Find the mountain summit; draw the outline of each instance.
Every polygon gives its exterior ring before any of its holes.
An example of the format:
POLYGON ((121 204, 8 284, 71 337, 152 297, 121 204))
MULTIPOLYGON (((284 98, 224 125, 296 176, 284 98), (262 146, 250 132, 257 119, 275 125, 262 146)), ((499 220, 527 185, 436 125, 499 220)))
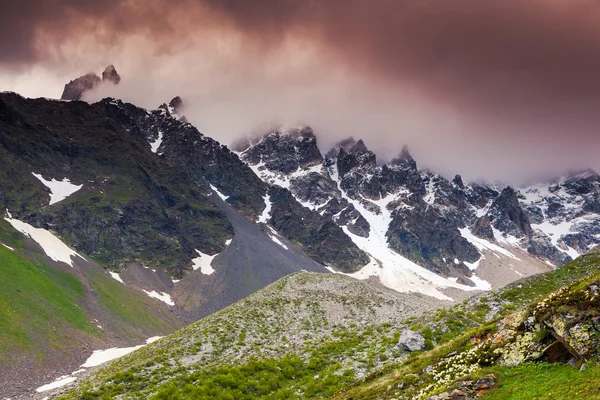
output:
POLYGON ((85 92, 93 89, 103 82, 109 82, 116 85, 120 83, 121 78, 113 65, 109 65, 102 73, 102 79, 94 72, 90 72, 82 76, 71 81, 65 85, 64 90, 61 96, 61 100, 80 100, 85 92))

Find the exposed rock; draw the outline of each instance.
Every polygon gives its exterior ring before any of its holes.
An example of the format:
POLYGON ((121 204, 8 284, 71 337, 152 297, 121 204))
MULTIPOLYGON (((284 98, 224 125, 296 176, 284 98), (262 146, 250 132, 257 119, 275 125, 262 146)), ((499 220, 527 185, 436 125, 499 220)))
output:
POLYGON ((284 173, 291 173, 302 167, 317 165, 323 162, 323 158, 317 146, 317 142, 312 129, 309 127, 304 127, 283 132, 279 131, 275 131, 264 136, 258 139, 256 143, 252 142, 246 142, 247 147, 244 150, 244 144, 238 144, 235 150, 243 152, 242 158, 251 165, 263 163, 268 170, 284 173))
POLYGON ((410 330, 404 330, 401 334, 400 338, 397 345, 403 348, 410 352, 423 350, 425 347, 425 340, 423 336, 418 333, 414 332, 410 330))
POLYGON ((277 231, 293 242, 299 244, 301 249, 317 262, 334 267, 345 272, 350 272, 358 270, 364 266, 369 260, 366 254, 357 247, 339 226, 335 224, 332 220, 306 208, 297 202, 288 190, 278 187, 272 187, 269 191, 270 200, 272 204, 270 221, 277 231))
POLYGON ((491 225, 491 221, 490 217, 486 215, 481 217, 476 221, 471 230, 474 235, 484 238, 492 240, 494 239, 494 235, 493 230, 491 225))
POLYGON ((102 82, 110 82, 115 85, 120 83, 121 79, 120 75, 117 72, 114 66, 112 65, 108 65, 102 74, 102 82))
POLYGON ((81 100, 82 96, 85 91, 90 90, 94 88, 101 83, 101 79, 95 73, 91 72, 87 74, 75 79, 71 81, 65 85, 64 90, 61 96, 61 100, 81 100))
POLYGON ((80 100, 85 92, 93 89, 103 82, 109 82, 116 85, 120 82, 121 78, 113 65, 109 65, 102 73, 102 79, 96 73, 92 72, 75 79, 66 84, 61 98, 63 100, 80 100))
POLYGON ((494 201, 491 207, 489 214, 493 219, 493 226, 502 232, 518 236, 531 236, 532 229, 527 215, 520 206, 517 193, 512 187, 508 186, 501 193, 494 201))

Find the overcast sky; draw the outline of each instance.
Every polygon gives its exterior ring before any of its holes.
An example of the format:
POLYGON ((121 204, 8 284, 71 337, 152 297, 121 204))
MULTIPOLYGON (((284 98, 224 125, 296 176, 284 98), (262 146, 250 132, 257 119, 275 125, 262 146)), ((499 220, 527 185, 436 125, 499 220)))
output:
POLYGON ((407 143, 419 165, 450 175, 458 172, 468 179, 495 179, 517 182, 589 166, 600 171, 600 3, 596 0, 251 0, 149 0, 105 0, 93 3, 74 0, 0 0, 0 91, 15 91, 29 97, 60 97, 65 82, 90 71, 100 74, 106 65, 113 63, 123 78, 120 86, 102 86, 86 97, 89 102, 111 95, 151 109, 179 94, 187 104, 185 115, 204 133, 228 144, 241 135, 263 132, 273 126, 312 125, 323 149, 348 136, 360 138, 383 159, 394 156, 407 143))

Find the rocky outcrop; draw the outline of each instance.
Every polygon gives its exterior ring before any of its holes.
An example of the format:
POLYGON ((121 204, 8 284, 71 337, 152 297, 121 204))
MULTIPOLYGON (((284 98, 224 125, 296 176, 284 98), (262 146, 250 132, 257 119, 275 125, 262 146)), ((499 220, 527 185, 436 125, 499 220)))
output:
POLYGON ((410 330, 404 330, 401 334, 397 345, 402 348, 410 352, 419 351, 423 350, 425 347, 425 338, 418 333, 414 332, 410 330))
POLYGON ((75 79, 66 84, 61 98, 63 100, 81 100, 83 95, 85 92, 93 89, 102 83, 110 83, 116 85, 121 81, 121 78, 113 65, 109 65, 102 73, 102 79, 96 73, 92 72, 75 79))
POLYGON ((439 213, 437 209, 425 207, 425 209, 415 208, 411 210, 397 215, 390 224, 387 235, 390 247, 426 268, 445 276, 459 277, 464 276, 470 276, 470 271, 463 261, 474 262, 480 258, 480 254, 475 247, 462 236, 454 223, 439 213), (462 260, 457 263, 453 260, 462 260))
POLYGON ((121 79, 120 75, 117 72, 114 66, 112 65, 108 65, 102 74, 102 82, 109 82, 116 85, 120 83, 121 79))
POLYGON ((342 230, 339 226, 335 224, 332 220, 306 208, 296 201, 288 190, 275 186, 269 190, 269 199, 272 205, 270 224, 279 232, 289 240, 297 244, 299 248, 319 263, 332 266, 342 271, 353 272, 363 267, 369 260, 366 254, 358 248, 342 230))
POLYGON ((284 132, 276 131, 257 139, 253 139, 238 143, 234 148, 235 151, 243 152, 244 161, 252 165, 259 164, 263 164, 270 171, 288 174, 296 171, 300 168, 319 164, 324 160, 317 146, 316 138, 311 128, 305 127, 284 132))
POLYGON ((493 226, 502 232, 511 234, 518 237, 531 235, 532 229, 527 215, 520 206, 517 193, 512 187, 507 186, 493 202, 489 214, 493 219, 493 226))
POLYGON ((81 100, 83 93, 94 88, 103 81, 95 73, 91 72, 87 74, 75 79, 71 81, 65 85, 64 90, 61 96, 61 100, 81 100))

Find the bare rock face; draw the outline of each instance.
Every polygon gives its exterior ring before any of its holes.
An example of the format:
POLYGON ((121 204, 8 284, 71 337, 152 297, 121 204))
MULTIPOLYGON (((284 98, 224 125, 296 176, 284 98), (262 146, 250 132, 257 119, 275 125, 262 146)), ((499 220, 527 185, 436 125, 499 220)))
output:
POLYGON ((103 71, 101 79, 94 71, 73 80, 66 84, 60 100, 80 100, 86 91, 93 89, 103 82, 110 82, 115 85, 120 82, 121 78, 113 65, 110 65, 103 71))
POLYGON ((112 65, 108 65, 102 74, 102 82, 110 82, 116 85, 120 83, 121 79, 120 75, 117 72, 114 66, 112 65))
POLYGON ((87 74, 73 80, 66 84, 62 95, 60 100, 81 100, 82 95, 85 91, 90 90, 94 88, 101 83, 101 79, 95 73, 91 72, 87 74))

